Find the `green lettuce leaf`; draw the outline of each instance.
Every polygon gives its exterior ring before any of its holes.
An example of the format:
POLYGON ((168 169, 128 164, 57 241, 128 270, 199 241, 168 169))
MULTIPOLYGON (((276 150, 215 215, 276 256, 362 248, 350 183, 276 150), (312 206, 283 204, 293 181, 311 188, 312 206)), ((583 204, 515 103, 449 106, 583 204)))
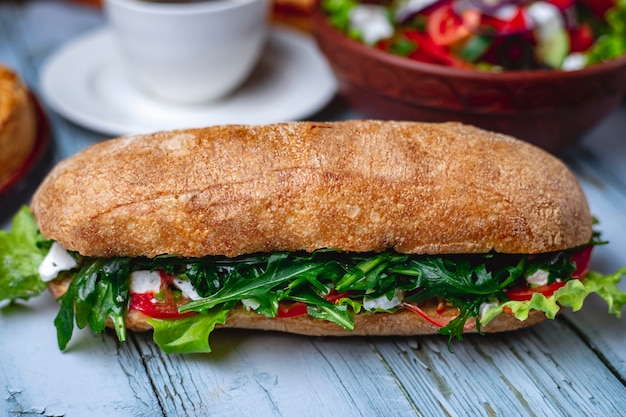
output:
POLYGON ((530 311, 534 310, 543 311, 548 319, 554 319, 561 307, 568 307, 575 311, 580 310, 586 297, 593 293, 598 295, 607 302, 610 313, 620 317, 622 308, 626 305, 626 292, 620 290, 617 285, 621 280, 622 276, 626 274, 626 268, 621 268, 614 273, 606 275, 596 272, 590 271, 584 281, 576 280, 571 280, 549 297, 536 293, 527 301, 508 301, 493 305, 481 313, 480 324, 484 326, 505 310, 510 310, 517 319, 523 321, 527 319, 530 311))
POLYGON ((607 25, 603 33, 587 53, 588 64, 594 64, 607 61, 612 59, 616 59, 626 53, 626 0, 617 0, 612 8, 607 11, 605 17, 607 25))
POLYGON ((621 276, 626 275, 626 268, 621 268, 613 274, 604 275, 597 272, 589 272, 585 280, 585 287, 589 293, 596 293, 607 302, 609 309, 609 313, 616 315, 617 317, 621 317, 621 311, 624 305, 626 305, 626 292, 620 291, 617 285, 621 280, 621 276))
POLYGON ((212 332, 217 324, 224 324, 228 313, 229 308, 215 308, 202 313, 176 320, 148 318, 148 323, 154 328, 153 339, 162 350, 168 354, 175 353, 181 354, 192 353, 210 353, 209 336, 212 332))
POLYGON ((38 295, 45 290, 46 284, 41 279, 38 272, 38 267, 42 262, 50 246, 50 242, 46 240, 39 231, 35 220, 28 207, 23 206, 14 217, 12 221, 12 228, 10 232, 0 230, 0 301, 5 300, 28 299, 38 295))

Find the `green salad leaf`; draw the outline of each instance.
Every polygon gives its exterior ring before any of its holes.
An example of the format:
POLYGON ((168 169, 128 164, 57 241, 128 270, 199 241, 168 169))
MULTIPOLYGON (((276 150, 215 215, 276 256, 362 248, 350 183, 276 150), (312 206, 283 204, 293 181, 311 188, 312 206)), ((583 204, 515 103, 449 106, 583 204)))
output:
POLYGON ((176 353, 180 354, 191 353, 210 353, 209 336, 217 324, 224 324, 228 313, 227 309, 214 308, 203 313, 196 315, 174 320, 170 319, 162 319, 148 318, 148 323, 154 328, 153 339, 162 350, 167 353, 176 353))
MULTIPOLYGON (((588 273, 584 281, 584 286, 587 293, 596 293, 607 302, 609 309, 609 313, 621 318, 621 311, 624 305, 626 305, 626 292, 619 290, 618 285, 623 275, 626 275, 626 268, 622 268, 614 273, 605 275, 592 271, 588 273)), ((573 302, 569 301, 567 305, 574 306, 573 302)))
POLYGON ((38 269, 49 249, 51 242, 47 241, 39 231, 34 218, 28 207, 23 206, 13 218, 11 231, 0 231, 0 301, 7 300, 28 299, 38 295, 46 289, 46 285, 39 276, 38 269))
POLYGON ((617 58, 626 53, 626 0, 617 0, 614 6, 608 10, 605 17, 607 25, 605 32, 599 38, 591 49, 587 52, 588 64, 593 64, 602 62, 617 58))
POLYGON ((66 293, 60 297, 61 307, 54 322, 57 329, 58 344, 61 350, 65 349, 73 334, 74 319, 78 328, 85 328, 88 324, 94 333, 101 333, 105 328, 107 319, 111 319, 120 342, 126 340, 126 327, 125 323, 127 304, 129 293, 130 258, 96 258, 88 261, 73 278, 66 293))
POLYGON ((507 309, 519 320, 523 321, 527 319, 530 311, 535 310, 544 312, 549 319, 554 319, 561 307, 568 307, 575 311, 580 310, 586 297, 593 293, 598 295, 607 302, 609 312, 620 318, 622 309, 626 304, 626 292, 620 290, 617 285, 621 280, 622 276, 626 274, 626 268, 622 268, 614 273, 606 275, 593 271, 589 272, 583 281, 574 279, 569 281, 562 287, 555 291, 553 295, 548 297, 538 293, 533 294, 532 298, 527 301, 508 301, 500 303, 495 303, 489 308, 484 310, 480 319, 481 325, 485 325, 507 309))

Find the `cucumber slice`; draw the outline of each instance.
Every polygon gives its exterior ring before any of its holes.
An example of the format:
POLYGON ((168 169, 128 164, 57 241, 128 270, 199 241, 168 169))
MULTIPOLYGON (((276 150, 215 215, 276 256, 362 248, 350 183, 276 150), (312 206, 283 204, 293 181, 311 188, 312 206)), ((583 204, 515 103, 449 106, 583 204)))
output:
POLYGON ((546 39, 540 40, 536 48, 536 56, 539 62, 545 63, 548 66, 555 69, 560 69, 570 50, 570 42, 568 34, 565 30, 559 30, 552 33, 552 35, 546 39))

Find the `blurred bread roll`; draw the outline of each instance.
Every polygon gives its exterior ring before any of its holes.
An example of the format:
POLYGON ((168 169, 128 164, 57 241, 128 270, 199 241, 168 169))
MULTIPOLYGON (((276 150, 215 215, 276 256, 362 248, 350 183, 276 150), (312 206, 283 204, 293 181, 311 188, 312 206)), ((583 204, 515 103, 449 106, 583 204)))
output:
POLYGON ((31 153, 35 145, 36 135, 36 115, 27 88, 16 74, 10 69, 0 64, 0 184, 6 182, 25 162, 31 153))

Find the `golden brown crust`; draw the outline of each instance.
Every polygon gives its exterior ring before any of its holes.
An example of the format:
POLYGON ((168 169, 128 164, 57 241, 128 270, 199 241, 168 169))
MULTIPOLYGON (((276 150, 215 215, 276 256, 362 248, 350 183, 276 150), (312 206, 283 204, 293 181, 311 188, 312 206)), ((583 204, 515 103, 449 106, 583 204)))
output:
POLYGON ((0 65, 0 185, 4 183, 8 178, 24 164, 34 148, 36 137, 36 123, 35 112, 26 87, 11 69, 0 65))
POLYGON ((153 256, 166 253, 194 257, 223 254, 229 256, 255 252, 311 250, 327 247, 359 252, 380 251, 389 248, 405 253, 483 253, 493 250, 504 253, 536 253, 560 250, 587 243, 592 234, 592 221, 585 197, 574 175, 555 157, 525 142, 457 123, 433 124, 405 122, 351 121, 330 123, 298 122, 260 126, 222 126, 126 137, 99 143, 60 163, 43 182, 31 204, 43 235, 87 256, 153 256))
MULTIPOLYGON (((439 328, 428 322, 420 316, 408 310, 402 310, 392 313, 362 313, 355 315, 355 327, 353 331, 348 331, 334 323, 315 319, 309 316, 303 316, 288 318, 275 318, 269 319, 262 315, 251 312, 240 306, 230 310, 224 326, 218 325, 217 328, 234 328, 277 331, 313 336, 404 336, 437 334, 439 328)), ((481 332, 488 333, 511 331, 531 326, 546 320, 546 315, 542 312, 532 310, 525 321, 520 321, 510 314, 504 313, 497 316, 486 325, 481 327, 481 332)), ((438 312, 438 305, 431 303, 426 303, 419 306, 427 315, 445 323, 458 316, 458 310, 453 307, 447 307, 443 312, 438 312)), ((136 310, 129 310, 126 320, 127 328, 133 331, 149 331, 153 329, 147 322, 147 316, 136 310)), ((57 280, 49 283, 48 287, 51 293, 57 298, 66 292, 70 280, 57 280)), ((469 328, 465 333, 475 333, 477 328, 469 328)), ((470 319, 467 323, 473 323, 475 319, 470 319)), ((112 323, 108 323, 108 327, 112 327, 112 323)))

